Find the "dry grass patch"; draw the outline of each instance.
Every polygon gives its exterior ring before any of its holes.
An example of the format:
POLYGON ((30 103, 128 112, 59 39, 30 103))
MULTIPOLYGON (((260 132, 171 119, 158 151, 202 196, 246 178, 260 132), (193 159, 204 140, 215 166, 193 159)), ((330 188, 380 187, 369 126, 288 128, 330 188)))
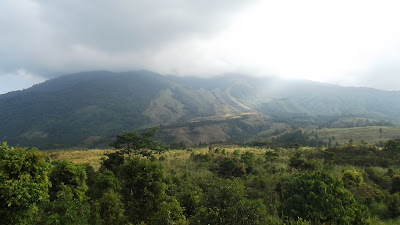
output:
POLYGON ((94 168, 95 170, 99 169, 101 161, 101 158, 104 157, 104 154, 113 152, 115 150, 105 150, 96 149, 92 150, 66 150, 54 151, 46 152, 46 156, 47 154, 53 161, 66 160, 70 161, 74 163, 83 164, 88 164, 94 168))
POLYGON ((351 138, 353 141, 353 143, 360 143, 361 140, 365 140, 372 144, 376 143, 380 141, 386 141, 390 139, 400 138, 400 127, 371 126, 373 127, 365 127, 343 128, 337 128, 317 130, 308 130, 308 132, 313 131, 316 136, 317 134, 319 138, 327 142, 330 137, 334 136, 335 140, 331 141, 334 143, 337 142, 340 144, 347 143, 351 138))

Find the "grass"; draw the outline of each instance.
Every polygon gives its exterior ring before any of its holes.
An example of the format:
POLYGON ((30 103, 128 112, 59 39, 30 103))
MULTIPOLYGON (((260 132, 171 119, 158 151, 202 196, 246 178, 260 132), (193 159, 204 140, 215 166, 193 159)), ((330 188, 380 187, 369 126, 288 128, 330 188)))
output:
POLYGON ((101 159, 104 155, 105 154, 113 151, 115 150, 106 150, 95 149, 91 150, 62 150, 48 151, 44 153, 49 156, 53 161, 67 160, 73 162, 73 163, 84 164, 88 164, 90 165, 96 170, 100 167, 101 159))
MULTIPOLYGON (((265 156, 266 151, 271 151, 271 149, 263 149, 251 147, 243 147, 232 145, 214 145, 211 150, 207 147, 189 149, 185 150, 171 150, 163 152, 159 154, 154 154, 159 160, 163 167, 166 175, 173 179, 177 175, 188 174, 193 181, 198 184, 204 184, 216 178, 215 173, 216 159, 224 155, 231 156, 248 152, 253 153, 255 157, 255 164, 253 170, 254 176, 246 176, 242 177, 242 181, 249 187, 249 194, 257 194, 251 190, 259 188, 257 185, 265 185, 262 192, 270 197, 264 199, 266 205, 272 207, 271 210, 276 210, 275 206, 279 198, 275 189, 279 183, 287 179, 293 178, 302 169, 290 167, 290 158, 294 155, 295 149, 279 148, 272 150, 279 154, 276 160, 266 161, 265 156), (197 161, 190 157, 193 154, 212 154, 213 160, 197 161)), ((115 150, 69 150, 45 152, 53 161, 64 160, 68 160, 74 163, 87 163, 97 170, 105 153, 113 152, 115 150)), ((339 179, 343 176, 343 171, 351 169, 355 169, 360 172, 365 176, 365 166, 343 165, 336 164, 331 168, 324 168, 330 173, 339 179)), ((383 218, 378 218, 380 212, 387 212, 378 205, 377 206, 372 217, 368 219, 371 224, 381 224, 383 225, 400 224, 400 218, 387 220, 383 218)), ((308 160, 315 164, 317 170, 324 170, 323 159, 319 158, 316 159, 312 158, 308 160)), ((301 147, 300 149, 306 156, 307 152, 310 156, 318 149, 310 147, 301 147)), ((387 172, 387 168, 373 167, 378 174, 382 175, 387 172)), ((376 186, 373 181, 364 176, 364 181, 369 185, 376 186)), ((395 173, 400 174, 400 168, 395 168, 395 173)), ((384 207, 386 203, 382 203, 384 207)))
MULTIPOLYGON (((197 154, 206 154, 210 152, 209 148, 204 147, 202 148, 196 148, 188 151, 186 150, 171 150, 164 152, 157 156, 158 158, 162 158, 161 162, 167 174, 168 173, 172 173, 186 169, 193 171, 196 163, 189 159, 192 153, 197 154)), ((247 152, 255 153, 254 154, 256 158, 261 158, 265 153, 266 149, 260 149, 247 147, 229 146, 219 146, 214 148, 214 152, 217 148, 220 154, 224 151, 226 155, 231 155, 236 151, 234 150, 239 150, 240 154, 247 152)))
POLYGON ((312 134, 317 135, 322 140, 328 142, 329 138, 334 137, 336 138, 332 142, 333 144, 337 142, 340 144, 347 143, 351 138, 354 143, 360 143, 361 140, 366 140, 370 143, 374 144, 382 141, 386 141, 390 139, 400 138, 400 127, 375 126, 370 126, 368 127, 341 128, 336 128, 326 129, 326 128, 319 130, 307 130, 308 133, 312 132, 312 134), (379 130, 382 129, 382 132, 379 130))
MULTIPOLYGON (((96 171, 100 166, 101 160, 104 154, 116 151, 111 149, 103 150, 98 149, 88 150, 80 150, 72 149, 70 150, 62 150, 46 151, 45 154, 50 157, 52 161, 68 160, 74 163, 83 164, 90 164, 96 171)), ((201 153, 202 154, 209 153, 208 147, 204 147, 202 148, 196 148, 189 151, 185 150, 172 150, 166 151, 160 154, 154 154, 158 158, 163 158, 161 162, 164 168, 167 173, 182 170, 186 168, 190 169, 194 165, 191 165, 190 155, 193 153, 197 154, 201 153)), ((240 154, 247 152, 255 153, 256 158, 261 158, 265 153, 266 149, 260 149, 247 147, 229 146, 219 146, 214 148, 214 150, 218 148, 220 153, 224 150, 227 155, 232 155, 236 150, 240 150, 240 154)))

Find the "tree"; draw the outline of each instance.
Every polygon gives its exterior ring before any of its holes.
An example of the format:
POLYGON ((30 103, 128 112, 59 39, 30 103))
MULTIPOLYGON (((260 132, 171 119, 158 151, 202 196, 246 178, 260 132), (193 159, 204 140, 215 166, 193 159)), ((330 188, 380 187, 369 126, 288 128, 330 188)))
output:
POLYGON ((127 220, 124 214, 124 205, 119 194, 115 192, 111 189, 107 189, 104 193, 100 199, 94 201, 92 208, 92 215, 93 223, 101 225, 122 225, 127 224, 127 220))
POLYGON ((217 160, 218 166, 217 171, 219 176, 224 178, 228 178, 232 176, 236 177, 240 177, 246 174, 247 172, 244 164, 240 162, 239 161, 237 158, 223 157, 225 158, 219 159, 217 160))
POLYGON ((289 166, 297 169, 312 170, 316 169, 315 168, 315 165, 306 160, 306 159, 301 151, 297 151, 294 156, 290 157, 290 162, 289 166))
POLYGON ((39 221, 35 224, 42 225, 76 225, 74 224, 87 225, 91 223, 89 223, 90 213, 90 205, 86 201, 82 201, 76 198, 73 188, 69 186, 63 184, 59 186, 59 190, 56 195, 52 201, 43 202, 40 206, 39 221))
POLYGON ((121 187, 118 179, 114 173, 104 168, 98 171, 94 171, 93 167, 86 165, 87 182, 88 188, 87 195, 90 200, 91 219, 91 223, 101 225, 105 224, 110 225, 118 225, 127 224, 126 218, 124 214, 124 205, 122 201, 122 197, 120 193, 121 187))
POLYGON ((226 180, 217 180, 210 183, 206 188, 201 201, 203 205, 191 219, 191 224, 222 224, 244 224, 248 225, 263 224, 268 224, 270 223, 265 205, 260 201, 247 199, 244 185, 241 184, 236 181, 226 180))
POLYGON ((49 175, 52 186, 49 192, 51 201, 56 198, 58 192, 64 188, 63 186, 69 186, 74 195, 74 197, 81 201, 86 197, 86 192, 88 189, 86 182, 87 177, 84 165, 75 164, 65 160, 61 160, 56 163, 52 168, 49 175))
POLYGON ((45 156, 32 147, 32 149, 16 147, 8 147, 6 143, 2 143, 0 146, 0 221, 4 224, 31 224, 38 210, 37 204, 42 201, 48 198, 48 189, 51 185, 48 176, 49 163, 45 161, 45 156))
POLYGON ((168 225, 172 224, 177 225, 187 225, 188 223, 186 219, 183 215, 183 209, 175 198, 171 197, 167 197, 166 199, 159 204, 158 209, 152 217, 149 222, 149 224, 154 225, 168 225))
POLYGON ((392 179, 392 183, 390 192, 393 194, 400 191, 400 175, 394 175, 392 179))
POLYGON ((103 158, 102 157, 101 168, 100 166, 100 171, 108 170, 112 172, 116 175, 118 174, 120 166, 123 165, 123 164, 125 160, 124 153, 120 151, 118 151, 114 152, 105 154, 107 156, 103 158))
POLYGON ((291 220, 297 220, 299 217, 316 224, 364 224, 366 219, 367 209, 365 206, 358 204, 351 193, 346 189, 341 181, 336 179, 331 175, 326 174, 319 172, 313 173, 304 173, 290 181, 284 182, 281 195, 282 207, 282 212, 284 219, 291 220))
POLYGON ((51 168, 49 176, 52 186, 49 190, 50 197, 49 201, 43 203, 40 208, 39 220, 40 218, 39 224, 89 224, 90 210, 90 206, 87 201, 86 192, 88 188, 86 182, 87 177, 84 165, 75 164, 65 160, 63 160, 58 162, 51 168))
POLYGON ((159 145, 152 139, 156 134, 158 131, 159 127, 153 127, 155 128, 150 128, 140 134, 136 131, 130 132, 124 132, 123 134, 119 135, 116 136, 116 140, 112 143, 110 145, 115 148, 123 150, 125 154, 126 153, 130 154, 134 151, 147 148, 147 149, 154 150, 159 150, 159 145))
POLYGON ((394 156, 395 155, 399 154, 400 152, 400 141, 392 140, 390 140, 386 142, 384 146, 383 150, 389 154, 394 156))
POLYGON ((363 182, 363 178, 361 173, 356 170, 352 169, 350 170, 348 170, 344 171, 342 180, 345 186, 348 187, 354 186, 358 186, 363 182))
POLYGON ((158 224, 152 220, 157 219, 157 221, 169 221, 173 224, 179 221, 185 220, 179 205, 176 205, 176 200, 166 194, 166 185, 164 182, 164 176, 162 166, 157 162, 153 162, 147 159, 137 157, 133 157, 125 162, 121 169, 121 179, 122 193, 125 203, 125 207, 129 222, 136 224, 143 222, 149 224, 158 224), (163 213, 168 207, 172 207, 169 214, 163 213), (162 215, 169 217, 162 219, 162 215))
POLYGON ((181 176, 176 174, 170 177, 168 184, 168 192, 175 197, 183 208, 184 209, 183 213, 187 219, 195 214, 197 210, 200 205, 200 200, 202 196, 203 192, 201 188, 196 184, 189 173, 185 173, 181 176))
POLYGON ((246 168, 246 173, 251 173, 253 170, 256 164, 255 163, 255 158, 254 154, 249 152, 246 152, 240 156, 241 163, 242 162, 243 162, 246 168))
POLYGON ((115 175, 111 171, 107 170, 104 171, 91 173, 88 177, 88 187, 87 196, 91 198, 93 200, 101 199, 105 192, 107 192, 111 190, 117 193, 121 192, 121 187, 119 181, 115 175))
POLYGON ((265 153, 265 158, 267 162, 272 162, 276 160, 279 156, 278 153, 277 153, 273 150, 267 150, 265 153))
POLYGON ((388 200, 388 213, 390 218, 395 218, 399 216, 400 216, 400 195, 398 193, 394 193, 396 194, 391 195, 388 200))

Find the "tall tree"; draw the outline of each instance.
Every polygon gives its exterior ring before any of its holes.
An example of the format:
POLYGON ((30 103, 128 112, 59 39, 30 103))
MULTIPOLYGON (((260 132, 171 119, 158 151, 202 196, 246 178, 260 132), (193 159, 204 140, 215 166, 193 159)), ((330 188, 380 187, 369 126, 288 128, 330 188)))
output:
POLYGON ((185 224, 185 218, 182 213, 183 211, 176 199, 166 194, 166 189, 167 187, 164 181, 163 169, 159 163, 149 161, 151 160, 135 157, 126 161, 121 170, 121 174, 122 194, 125 201, 126 213, 130 223, 137 224, 143 222, 147 224, 185 224))
POLYGON ((69 186, 73 193, 75 198, 79 200, 83 200, 88 189, 86 182, 87 177, 84 165, 75 164, 65 160, 63 160, 56 163, 52 168, 49 175, 52 185, 49 193, 52 200, 57 196, 58 191, 61 191, 64 187, 62 186, 69 186))
POLYGON ((152 139, 156 134, 157 133, 159 128, 157 127, 153 127, 155 128, 150 128, 145 131, 144 132, 139 134, 137 131, 129 132, 124 132, 123 134, 119 135, 116 136, 116 140, 112 143, 110 145, 115 148, 123 150, 124 152, 129 154, 135 151, 142 149, 158 150, 159 146, 157 142, 156 142, 152 139))
POLYGON ((0 221, 4 224, 32 224, 33 221, 38 210, 37 204, 42 201, 48 198, 48 190, 51 185, 48 176, 49 163, 45 159, 44 155, 35 149, 22 148, 18 147, 10 147, 5 143, 0 144, 0 221))

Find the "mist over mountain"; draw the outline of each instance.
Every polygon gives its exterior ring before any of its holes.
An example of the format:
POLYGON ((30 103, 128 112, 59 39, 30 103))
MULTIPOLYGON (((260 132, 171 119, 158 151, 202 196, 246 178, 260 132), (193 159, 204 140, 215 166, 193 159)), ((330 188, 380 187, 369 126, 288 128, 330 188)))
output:
POLYGON ((251 78, 233 74, 210 78, 198 78, 166 76, 147 71, 140 71, 117 73, 105 71, 93 71, 68 75, 47 81, 25 90, 0 95, 0 141, 7 141, 10 145, 35 146, 44 148, 58 148, 76 146, 85 146, 89 147, 105 145, 117 134, 123 131, 142 129, 153 126, 161 126, 159 138, 171 142, 182 142, 192 145, 203 143, 234 141, 244 141, 256 137, 271 128, 271 123, 278 121, 297 126, 310 125, 338 126, 342 119, 351 116, 361 117, 371 121, 399 123, 400 119, 400 91, 385 91, 368 88, 345 87, 308 81, 287 81, 274 78, 251 78))

